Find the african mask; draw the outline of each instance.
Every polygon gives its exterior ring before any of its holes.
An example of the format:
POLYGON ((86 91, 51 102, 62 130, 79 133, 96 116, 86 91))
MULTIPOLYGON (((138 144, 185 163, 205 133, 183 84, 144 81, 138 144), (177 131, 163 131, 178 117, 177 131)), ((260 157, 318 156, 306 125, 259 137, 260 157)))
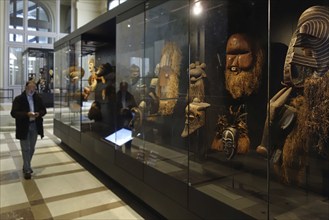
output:
POLYGON ((90 89, 88 90, 92 91, 96 91, 95 90, 97 84, 97 80, 96 77, 97 79, 95 72, 96 74, 95 67, 95 60, 92 58, 91 58, 88 63, 88 68, 91 75, 89 76, 88 81, 89 86, 90 84, 90 89))
POLYGON ((236 153, 237 149, 238 135, 238 130, 232 127, 229 127, 225 129, 224 130, 222 135, 223 149, 227 159, 230 160, 236 153))
POLYGON ((156 95, 159 97, 159 106, 158 113, 161 115, 170 115, 172 114, 177 101, 178 95, 178 90, 180 70, 181 56, 181 51, 175 43, 171 42, 167 42, 162 50, 162 54, 159 66, 159 71, 157 89, 156 95))
POLYGON ((261 73, 263 62, 263 52, 256 42, 255 42, 247 35, 238 33, 232 35, 228 40, 226 50, 226 67, 225 74, 226 84, 226 88, 230 93, 234 99, 240 98, 244 96, 248 96, 256 92, 259 87, 260 82, 261 78, 261 73))
POLYGON ((237 110, 234 110, 232 105, 229 109, 230 110, 229 115, 220 115, 217 122, 216 129, 216 135, 214 139, 211 147, 213 150, 224 151, 228 160, 232 159, 236 154, 245 154, 249 151, 250 143, 247 127, 246 121, 246 117, 247 113, 245 113, 241 105, 237 110))
POLYGON ((329 70, 329 7, 321 6, 313 6, 303 12, 299 19, 296 30, 291 40, 286 57, 284 68, 284 83, 287 85, 291 85, 299 87, 302 87, 305 79, 306 78, 314 73, 319 76, 321 76, 329 70))
POLYGON ((186 121, 185 122, 185 126, 183 131, 181 135, 182 137, 186 137, 194 132, 205 124, 205 111, 210 105, 210 104, 203 102, 199 102, 201 101, 196 98, 195 98, 192 103, 191 103, 186 107, 185 112, 186 121))
POLYGON ((95 71, 95 61, 92 57, 88 62, 88 68, 90 73, 94 73, 95 71))
POLYGON ((194 62, 196 63, 191 63, 189 67, 189 74, 190 80, 188 97, 190 103, 194 98, 198 98, 201 102, 203 102, 205 97, 204 86, 203 78, 207 77, 206 76, 205 70, 206 66, 206 64, 205 63, 201 63, 201 65, 199 61, 194 62))

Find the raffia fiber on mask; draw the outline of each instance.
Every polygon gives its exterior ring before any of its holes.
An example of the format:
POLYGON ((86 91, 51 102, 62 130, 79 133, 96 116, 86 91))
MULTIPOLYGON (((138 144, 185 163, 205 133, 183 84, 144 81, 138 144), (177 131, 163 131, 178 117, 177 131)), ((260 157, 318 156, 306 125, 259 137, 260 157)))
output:
POLYGON ((262 50, 260 49, 259 48, 255 56, 256 60, 253 68, 249 70, 244 70, 238 73, 232 72, 228 69, 225 71, 226 87, 226 88, 230 93, 234 99, 240 98, 243 96, 249 96, 252 94, 257 93, 258 89, 259 88, 262 76, 262 72, 264 61, 264 55, 262 50))
POLYGON ((286 183, 296 182, 297 184, 301 184, 305 171, 305 167, 308 163, 308 154, 310 147, 314 147, 316 151, 327 159, 328 159, 329 112, 329 76, 327 74, 322 77, 317 77, 313 76, 307 79, 304 84, 304 96, 300 96, 294 99, 292 104, 297 108, 297 122, 292 132, 288 136, 285 142, 283 149, 282 173, 283 181, 286 183))
POLYGON ((232 106, 230 106, 230 111, 228 116, 224 115, 219 115, 218 120, 216 126, 216 134, 212 143, 211 149, 219 151, 223 151, 222 135, 225 128, 229 127, 233 127, 237 129, 238 131, 239 136, 237 146, 237 153, 240 154, 244 154, 248 152, 249 151, 250 141, 248 134, 248 129, 245 120, 246 113, 242 113, 241 106, 236 110, 238 111, 234 111, 232 106))
POLYGON ((170 71, 168 82, 166 89, 165 97, 162 97, 161 92, 160 80, 158 80, 157 91, 157 96, 160 97, 158 114, 163 115, 169 115, 173 114, 174 108, 177 102, 178 94, 179 79, 180 71, 180 66, 182 57, 181 52, 176 43, 172 42, 167 42, 162 50, 162 54, 160 62, 160 69, 165 66, 170 67, 171 73, 170 71))
POLYGON ((308 137, 309 146, 314 146, 316 151, 321 155, 327 159, 329 159, 328 155, 329 149, 329 111, 329 72, 322 77, 312 77, 306 80, 304 87, 304 91, 306 104, 306 109, 303 116, 305 117, 305 127, 301 131, 301 135, 308 137))
POLYGON ((178 94, 178 88, 179 80, 177 74, 170 74, 169 79, 170 82, 169 83, 167 88, 166 97, 167 100, 160 99, 159 102, 159 106, 158 113, 161 115, 169 115, 173 114, 174 108, 177 102, 178 94))

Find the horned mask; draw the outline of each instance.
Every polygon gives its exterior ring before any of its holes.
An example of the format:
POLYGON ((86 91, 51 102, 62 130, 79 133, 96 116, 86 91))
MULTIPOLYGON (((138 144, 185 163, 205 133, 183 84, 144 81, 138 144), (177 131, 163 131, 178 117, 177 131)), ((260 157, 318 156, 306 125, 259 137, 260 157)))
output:
POLYGON ((192 103, 191 103, 186 107, 185 112, 186 121, 185 122, 185 126, 183 131, 181 135, 182 137, 186 137, 194 132, 205 124, 205 111, 210 105, 210 104, 203 102, 199 102, 201 101, 196 98, 195 98, 192 103))

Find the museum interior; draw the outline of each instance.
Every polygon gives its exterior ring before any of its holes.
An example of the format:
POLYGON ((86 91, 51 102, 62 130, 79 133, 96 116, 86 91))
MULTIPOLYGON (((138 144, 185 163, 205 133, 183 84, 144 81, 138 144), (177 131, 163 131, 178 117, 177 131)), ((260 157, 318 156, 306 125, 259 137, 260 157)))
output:
MULTIPOLYGON (((0 77, 1 109, 21 92, 27 80, 34 80, 38 86, 38 91, 52 116, 50 123, 52 134, 66 150, 71 151, 121 187, 158 215, 153 218, 177 219, 328 219, 329 213, 329 0, 323 0, 193 0, 64 0, 6 0, 1 3, 1 29, 4 34, 1 38, 2 66, 0 77)), ((9 120, 4 116, 1 121, 9 120)))

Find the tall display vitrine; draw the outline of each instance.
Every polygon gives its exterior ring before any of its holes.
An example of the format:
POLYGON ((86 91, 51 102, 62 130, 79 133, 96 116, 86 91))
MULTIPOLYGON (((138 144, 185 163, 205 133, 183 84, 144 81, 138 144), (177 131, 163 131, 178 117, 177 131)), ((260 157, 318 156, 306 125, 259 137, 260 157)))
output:
POLYGON ((311 216, 321 219, 328 215, 328 124, 324 118, 328 116, 326 100, 329 93, 327 85, 328 67, 321 63, 328 59, 328 34, 328 1, 301 1, 298 5, 292 1, 228 1, 224 0, 180 1, 129 1, 112 10, 55 43, 55 101, 54 133, 66 144, 167 218, 178 219, 286 219, 292 216, 303 220, 311 216), (127 82, 129 95, 119 92, 122 82, 127 82), (318 118, 307 117, 314 113, 318 118), (322 108, 317 110, 314 103, 322 108))
POLYGON ((53 107, 53 91, 54 87, 53 83, 54 75, 54 50, 50 49, 34 48, 27 48, 23 53, 23 63, 24 75, 25 81, 30 80, 34 80, 37 85, 37 89, 44 102, 47 107, 53 107))

